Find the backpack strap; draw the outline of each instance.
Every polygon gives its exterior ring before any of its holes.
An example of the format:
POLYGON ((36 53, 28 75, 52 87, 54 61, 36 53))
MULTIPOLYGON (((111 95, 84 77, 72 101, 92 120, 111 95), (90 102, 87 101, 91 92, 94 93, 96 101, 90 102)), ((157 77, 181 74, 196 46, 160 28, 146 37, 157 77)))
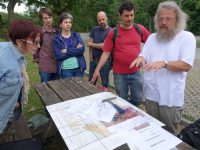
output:
POLYGON ((109 69, 112 69, 113 64, 114 50, 116 40, 118 33, 118 28, 116 27, 114 27, 113 38, 113 46, 110 56, 111 68, 109 69))
POLYGON ((118 28, 116 27, 114 27, 113 40, 113 48, 115 45, 116 38, 118 34, 118 28))
POLYGON ((136 30, 142 39, 143 36, 143 33, 138 24, 134 23, 134 26, 136 30))

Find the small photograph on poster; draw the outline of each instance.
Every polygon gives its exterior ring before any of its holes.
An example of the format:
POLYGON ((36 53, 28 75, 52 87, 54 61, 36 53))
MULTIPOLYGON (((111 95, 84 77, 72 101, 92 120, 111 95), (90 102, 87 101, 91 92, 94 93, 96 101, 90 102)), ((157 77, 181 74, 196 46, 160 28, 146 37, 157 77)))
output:
POLYGON ((122 108, 124 109, 124 113, 122 113, 116 112, 111 122, 110 123, 102 121, 101 121, 106 127, 110 127, 110 126, 118 124, 127 120, 133 118, 140 116, 145 116, 140 112, 131 107, 125 107, 127 108, 122 108))

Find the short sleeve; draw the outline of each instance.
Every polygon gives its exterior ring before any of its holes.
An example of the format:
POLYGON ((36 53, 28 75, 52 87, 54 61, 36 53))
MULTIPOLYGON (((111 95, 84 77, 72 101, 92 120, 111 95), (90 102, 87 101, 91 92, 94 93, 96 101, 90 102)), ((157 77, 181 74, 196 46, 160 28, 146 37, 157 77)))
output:
POLYGON ((185 34, 183 39, 182 43, 183 42, 181 46, 180 60, 181 60, 190 65, 193 66, 193 64, 195 56, 196 44, 196 40, 194 36, 191 32, 186 32, 186 36, 185 34))
POLYGON ((114 29, 111 29, 108 34, 104 42, 103 51, 107 52, 111 52, 113 47, 113 41, 114 29))
POLYGON ((89 35, 90 38, 94 39, 94 33, 95 27, 93 27, 92 30, 89 35))

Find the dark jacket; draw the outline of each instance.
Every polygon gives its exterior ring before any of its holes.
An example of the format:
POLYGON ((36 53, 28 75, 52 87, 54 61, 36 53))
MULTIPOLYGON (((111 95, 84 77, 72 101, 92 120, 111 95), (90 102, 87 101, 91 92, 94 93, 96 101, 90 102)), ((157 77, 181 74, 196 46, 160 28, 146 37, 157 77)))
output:
POLYGON ((71 35, 71 42, 67 47, 65 43, 62 39, 61 34, 58 34, 54 37, 53 42, 53 48, 56 59, 58 63, 57 64, 57 70, 60 75, 61 72, 61 67, 64 60, 69 58, 72 57, 76 57, 79 64, 79 66, 81 70, 85 70, 86 68, 86 64, 84 56, 85 46, 81 37, 79 33, 75 32, 72 32, 71 35), (67 53, 63 54, 61 52, 62 49, 67 49, 67 53), (78 44, 82 44, 83 46, 80 48, 76 48, 78 44))

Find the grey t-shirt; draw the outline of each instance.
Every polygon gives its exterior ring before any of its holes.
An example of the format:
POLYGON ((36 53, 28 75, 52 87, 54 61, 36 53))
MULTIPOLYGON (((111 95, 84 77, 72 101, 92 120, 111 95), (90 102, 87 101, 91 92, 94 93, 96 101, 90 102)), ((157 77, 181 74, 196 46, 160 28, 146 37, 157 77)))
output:
MULTIPOLYGON (((97 26, 93 27, 93 28, 89 36, 91 37, 89 38, 92 38, 94 43, 103 43, 108 33, 111 29, 111 27, 105 28, 107 29, 102 29, 98 26, 97 26)), ((93 51, 93 58, 100 58, 101 54, 102 54, 102 50, 100 49, 101 50, 94 48, 93 51)))

